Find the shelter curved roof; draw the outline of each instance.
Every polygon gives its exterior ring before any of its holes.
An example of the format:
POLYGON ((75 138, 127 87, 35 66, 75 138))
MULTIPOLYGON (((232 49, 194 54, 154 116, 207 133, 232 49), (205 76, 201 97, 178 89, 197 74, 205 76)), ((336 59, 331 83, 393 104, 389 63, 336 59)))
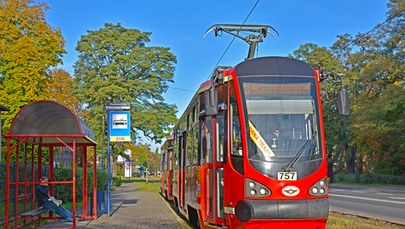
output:
POLYGON ((36 144, 58 144, 62 145, 67 144, 72 144, 74 138, 77 144, 89 144, 93 145, 97 144, 94 138, 94 134, 87 124, 76 115, 68 108, 58 102, 47 100, 41 100, 27 105, 18 112, 11 123, 10 129, 10 133, 4 136, 15 139, 21 139, 28 138, 27 141, 36 144))

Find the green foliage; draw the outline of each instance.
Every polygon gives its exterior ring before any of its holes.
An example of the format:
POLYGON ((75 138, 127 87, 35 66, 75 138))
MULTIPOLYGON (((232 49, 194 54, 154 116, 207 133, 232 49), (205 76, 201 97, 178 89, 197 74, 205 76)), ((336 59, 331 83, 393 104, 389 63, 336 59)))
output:
POLYGON ((399 1, 389 1, 389 16, 386 23, 377 28, 373 33, 365 34, 359 34, 353 39, 348 38, 348 45, 355 51, 348 54, 345 60, 348 74, 347 81, 351 92, 352 110, 350 131, 354 134, 352 144, 357 150, 357 159, 361 163, 358 167, 359 171, 400 175, 405 175, 405 140, 402 135, 405 131, 405 83, 403 78, 405 73, 404 51, 405 45, 400 41, 405 29, 405 5, 399 1))
POLYGON ((152 172, 156 172, 156 171, 160 170, 160 157, 161 155, 155 152, 153 153, 151 153, 150 158, 148 164, 148 170, 152 172))
MULTIPOLYGON (((341 168, 345 166, 346 156, 345 152, 348 150, 348 146, 351 139, 349 131, 349 121, 347 117, 341 116, 338 115, 337 102, 337 98, 336 93, 339 88, 342 79, 338 77, 333 77, 331 76, 321 83, 321 90, 323 114, 325 125, 325 133, 327 141, 326 144, 329 164, 330 163, 338 164, 341 168)), ((328 50, 327 48, 321 47, 315 44, 310 43, 308 44, 301 45, 299 49, 294 51, 294 55, 291 56, 311 64, 315 68, 322 70, 328 69, 328 72, 342 72, 343 67, 338 58, 339 57, 334 56, 332 50, 328 50)))
POLYGON ((123 176, 123 172, 124 166, 123 164, 117 164, 117 176, 123 176))
POLYGON ((384 174, 370 173, 352 174, 354 173, 339 173, 335 175, 335 182, 340 183, 353 183, 364 184, 390 184, 401 185, 405 185, 405 176, 397 176, 384 174))
MULTIPOLYGON (((131 120, 134 137, 139 138, 137 130, 141 131, 143 135, 152 140, 158 142, 167 135, 171 124, 175 122, 176 105, 166 104, 162 95, 167 91, 169 82, 173 82, 174 65, 177 59, 166 47, 159 47, 147 46, 151 33, 137 30, 124 28, 121 24, 110 24, 106 23, 103 28, 95 31, 89 31, 81 37, 76 48, 79 53, 79 59, 75 64, 75 79, 77 83, 77 95, 90 113, 89 119, 86 121, 94 131, 98 142, 102 142, 102 118, 106 113, 105 106, 106 102, 131 102, 131 120)), ((118 146, 118 150, 111 150, 114 158, 124 149, 118 146)), ((115 176, 116 171, 111 170, 115 176)))
POLYGON ((134 161, 138 165, 147 163, 152 152, 151 151, 150 146, 145 144, 135 145, 131 144, 127 144, 126 146, 130 151, 131 149, 131 157, 134 161))
MULTIPOLYGON (((0 6, 0 104, 4 104, 10 108, 10 112, 3 112, 2 116, 4 127, 9 127, 13 118, 20 108, 31 102, 42 99, 46 99, 48 96, 45 90, 47 83, 46 71, 51 67, 56 65, 62 62, 61 58, 62 54, 66 53, 64 49, 64 41, 60 30, 51 27, 45 20, 44 12, 49 7, 44 3, 34 3, 30 0, 20 0, 16 1, 1 1, 0 6)), ((9 133, 8 128, 3 128, 3 133, 9 133)))
POLYGON ((165 132, 175 120, 175 106, 164 103, 163 93, 167 91, 168 85, 172 80, 176 58, 167 48, 159 47, 147 47, 146 44, 149 40, 150 33, 137 30, 124 28, 119 24, 114 25, 106 23, 104 28, 94 31, 90 31, 81 37, 76 49, 79 53, 79 59, 75 65, 75 78, 78 83, 78 96, 88 107, 95 119, 91 120, 96 130, 100 130, 100 121, 102 116, 106 114, 105 107, 106 102, 131 102, 131 120, 135 128, 142 131, 150 139, 157 141, 165 137, 165 132))
POLYGON ((49 95, 49 99, 56 101, 67 107, 73 111, 74 113, 78 114, 82 111, 79 106, 80 104, 78 98, 74 94, 75 83, 72 76, 67 72, 62 69, 53 69, 47 72, 49 79, 48 85, 46 90, 49 95))
POLYGON ((97 190, 99 190, 103 191, 107 190, 107 172, 104 170, 97 170, 97 190))
MULTIPOLYGON (((55 195, 58 199, 62 199, 64 203, 72 201, 72 184, 65 184, 63 185, 54 185, 55 195)), ((83 168, 76 168, 76 199, 78 200, 82 199, 83 185, 83 168)), ((55 170, 55 181, 63 181, 72 180, 72 169, 59 168, 55 170)), ((97 170, 97 190, 106 190, 107 186, 107 173, 102 170, 97 170)), ((92 193, 93 189, 93 172, 92 168, 87 170, 88 175, 87 186, 89 197, 92 193)))
POLYGON ((403 134, 405 130, 405 44, 403 40, 403 33, 405 29, 405 4, 401 1, 392 0, 388 4, 389 9, 387 21, 366 34, 358 34, 354 37, 348 34, 339 35, 337 40, 330 49, 317 46, 316 44, 305 44, 295 51, 293 56, 309 63, 317 69, 330 69, 337 73, 343 73, 343 78, 337 77, 327 79, 321 84, 323 104, 323 112, 326 132, 328 160, 337 172, 349 172, 376 173, 394 175, 405 175, 405 139, 403 134), (343 117, 337 115, 336 99, 336 92, 342 84, 349 89, 351 116, 343 117))
POLYGON ((123 181, 122 183, 122 179, 121 176, 113 176, 112 179, 112 184, 113 186, 117 186, 117 187, 122 185, 123 181))
POLYGON ((159 170, 160 166, 160 154, 156 153, 157 152, 152 152, 150 146, 146 144, 132 145, 134 144, 126 144, 126 148, 130 150, 131 150, 131 157, 134 161, 136 165, 139 165, 147 163, 148 165, 148 170, 153 172, 159 170))
POLYGON ((337 173, 335 176, 335 181, 333 182, 342 183, 358 183, 359 181, 359 176, 358 174, 348 173, 350 174, 341 173, 337 173))

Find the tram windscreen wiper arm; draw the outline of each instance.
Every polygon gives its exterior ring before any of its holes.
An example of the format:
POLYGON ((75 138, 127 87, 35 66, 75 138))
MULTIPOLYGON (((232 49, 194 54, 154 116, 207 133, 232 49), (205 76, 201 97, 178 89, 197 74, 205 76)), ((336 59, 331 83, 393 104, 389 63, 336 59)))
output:
POLYGON ((299 151, 289 163, 285 168, 284 171, 287 172, 291 170, 298 161, 303 153, 304 151, 310 143, 314 138, 316 135, 317 134, 313 134, 311 138, 312 139, 308 139, 303 146, 299 151))

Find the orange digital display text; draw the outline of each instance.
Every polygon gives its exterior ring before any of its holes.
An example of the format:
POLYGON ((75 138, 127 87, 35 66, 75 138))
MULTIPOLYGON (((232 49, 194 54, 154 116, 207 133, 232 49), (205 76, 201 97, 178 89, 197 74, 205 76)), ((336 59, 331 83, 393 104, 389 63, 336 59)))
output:
POLYGON ((287 95, 291 94, 292 95, 309 95, 310 93, 310 85, 308 84, 264 84, 250 83, 244 85, 245 93, 248 95, 254 94, 257 95, 274 94, 287 95))

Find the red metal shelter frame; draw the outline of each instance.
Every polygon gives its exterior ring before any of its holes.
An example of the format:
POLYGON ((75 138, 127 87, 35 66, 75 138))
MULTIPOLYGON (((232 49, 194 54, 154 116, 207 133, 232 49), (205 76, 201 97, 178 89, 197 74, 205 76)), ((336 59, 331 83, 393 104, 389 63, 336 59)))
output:
MULTIPOLYGON (((68 108, 54 101, 44 100, 29 104, 20 110, 14 118, 10 127, 10 133, 3 137, 7 139, 6 172, 6 195, 4 228, 9 228, 9 212, 10 192, 10 187, 15 184, 15 209, 14 228, 21 227, 35 220, 48 219, 58 219, 50 212, 48 217, 41 217, 37 218, 34 216, 25 217, 19 216, 19 201, 23 201, 23 206, 24 212, 28 210, 35 209, 34 196, 34 185, 39 183, 40 178, 44 175, 48 175, 50 179, 49 184, 62 185, 72 185, 72 211, 74 216, 73 227, 71 228, 76 228, 76 163, 78 148, 81 147, 83 170, 83 213, 79 218, 86 219, 95 219, 97 216, 97 187, 96 176, 97 172, 96 151, 96 143, 91 129, 68 108), (73 180, 69 181, 54 181, 54 147, 66 147, 72 154, 72 174, 73 180), (88 213, 87 167, 89 166, 87 158, 87 146, 92 146, 94 158, 93 165, 93 215, 88 213), (42 174, 42 155, 45 148, 49 153, 49 174, 42 174), (11 181, 10 175, 11 155, 12 151, 16 154, 15 165, 16 172, 15 180, 11 181), (27 152, 31 147, 31 179, 28 178, 27 166, 28 168, 27 152), (24 178, 22 180, 19 171, 21 165, 23 165, 24 178), (20 161, 21 149, 23 147, 24 161, 20 161), (27 200, 31 200, 30 209, 27 209, 27 200), (37 165, 34 164, 34 155, 37 154, 37 165), (23 195, 20 195, 21 191, 17 190, 23 185, 23 195), (28 190, 27 185, 31 185, 31 190, 28 190), (22 219, 25 224, 19 225, 22 219), (33 170, 37 167, 37 173, 33 170)), ((53 194, 53 187, 50 192, 53 194)))

